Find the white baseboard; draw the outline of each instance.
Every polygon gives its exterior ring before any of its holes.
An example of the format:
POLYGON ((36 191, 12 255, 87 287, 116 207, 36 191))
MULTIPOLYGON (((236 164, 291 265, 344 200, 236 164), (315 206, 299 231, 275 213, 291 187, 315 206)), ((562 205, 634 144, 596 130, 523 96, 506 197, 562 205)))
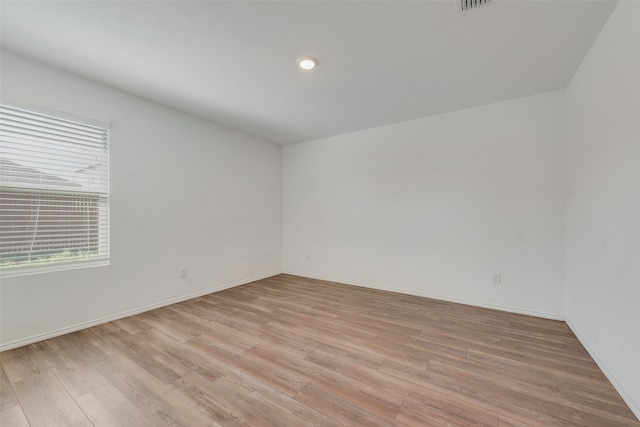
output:
POLYGON ((609 372, 604 363, 590 345, 588 341, 579 331, 575 325, 568 316, 565 321, 571 330, 607 378, 637 418, 640 420, 640 402, 636 402, 615 379, 611 373, 609 372))
POLYGON ((394 288, 376 284, 355 282, 346 280, 312 275, 291 271, 284 271, 283 274, 287 274, 314 279, 334 282, 348 285, 368 288, 405 294, 461 304, 491 309, 543 318, 553 320, 564 321, 564 316, 560 314, 550 313, 531 310, 514 307, 491 304, 452 297, 434 294, 412 291, 399 288, 394 288))
POLYGON ((282 273, 279 271, 272 273, 258 276, 230 283, 189 294, 157 303, 129 310, 108 316, 45 333, 14 341, 0 344, 0 352, 20 347, 41 341, 70 333, 127 317, 184 301, 245 284, 275 276, 282 273))

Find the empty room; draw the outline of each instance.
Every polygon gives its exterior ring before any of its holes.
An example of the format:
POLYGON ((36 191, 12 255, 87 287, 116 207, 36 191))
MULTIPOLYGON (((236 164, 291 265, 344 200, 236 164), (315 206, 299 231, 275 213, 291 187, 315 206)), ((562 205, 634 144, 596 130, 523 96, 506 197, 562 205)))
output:
POLYGON ((347 426, 640 427, 640 2, 629 0, 233 1, 0 0, 0 426, 347 426))

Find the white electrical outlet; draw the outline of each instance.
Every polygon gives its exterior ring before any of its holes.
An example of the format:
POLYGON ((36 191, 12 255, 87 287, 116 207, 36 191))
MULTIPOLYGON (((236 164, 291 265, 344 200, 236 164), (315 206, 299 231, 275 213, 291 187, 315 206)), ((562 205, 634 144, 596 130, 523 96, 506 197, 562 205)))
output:
POLYGON ((500 285, 502 280, 501 275, 502 274, 494 274, 493 277, 493 284, 496 285, 500 285))
POLYGON ((181 278, 187 278, 188 276, 188 270, 186 266, 181 266, 179 270, 180 279, 181 278))

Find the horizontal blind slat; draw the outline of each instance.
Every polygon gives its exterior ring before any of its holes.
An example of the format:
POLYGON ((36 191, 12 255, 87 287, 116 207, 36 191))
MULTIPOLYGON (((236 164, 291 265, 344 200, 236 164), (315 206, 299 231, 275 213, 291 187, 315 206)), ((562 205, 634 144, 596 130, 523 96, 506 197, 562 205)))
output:
POLYGON ((2 133, 11 134, 29 134, 54 136, 63 139, 76 140, 88 145, 99 143, 103 141, 108 131, 95 132, 90 129, 72 129, 60 127, 49 127, 41 126, 35 122, 28 123, 15 120, 9 117, 3 117, 0 127, 2 133))
POLYGON ((76 125, 69 122, 46 120, 41 118, 29 117, 23 114, 17 114, 13 112, 4 110, 3 113, 5 123, 8 123, 15 127, 28 127, 53 129, 61 132, 82 134, 90 137, 102 135, 104 133, 104 129, 87 125, 76 125))
POLYGON ((18 138, 22 138, 26 140, 39 140, 43 142, 48 141, 55 141, 74 145, 99 146, 102 144, 102 138, 94 140, 86 138, 82 138, 71 135, 59 134, 42 130, 37 131, 23 128, 18 129, 16 128, 8 128, 5 126, 0 126, 0 135, 4 138, 11 137, 18 138))
POLYGON ((54 116, 50 114, 37 112, 32 110, 28 110, 24 108, 2 104, 0 107, 0 115, 22 117, 31 120, 39 120, 45 122, 49 122, 54 124, 58 124, 70 127, 87 128, 92 128, 100 131, 109 129, 107 124, 99 125, 82 122, 75 120, 58 116, 54 116))
POLYGON ((58 157, 67 157, 84 159, 96 156, 100 157, 107 156, 103 146, 88 147, 76 146, 63 143, 59 143, 54 141, 47 141, 45 146, 44 144, 33 140, 25 140, 6 138, 0 139, 1 151, 8 153, 14 153, 18 151, 26 153, 56 153, 58 157))

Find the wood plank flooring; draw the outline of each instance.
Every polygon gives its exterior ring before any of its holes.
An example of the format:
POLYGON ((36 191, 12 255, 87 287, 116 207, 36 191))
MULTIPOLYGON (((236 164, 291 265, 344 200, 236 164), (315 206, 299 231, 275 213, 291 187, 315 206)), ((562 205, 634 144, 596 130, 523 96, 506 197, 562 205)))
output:
POLYGON ((637 420, 564 322, 560 322, 286 275, 281 275, 13 350, 0 353, 0 425, 5 426, 316 426, 481 426, 508 427, 537 426, 640 427, 637 420))

